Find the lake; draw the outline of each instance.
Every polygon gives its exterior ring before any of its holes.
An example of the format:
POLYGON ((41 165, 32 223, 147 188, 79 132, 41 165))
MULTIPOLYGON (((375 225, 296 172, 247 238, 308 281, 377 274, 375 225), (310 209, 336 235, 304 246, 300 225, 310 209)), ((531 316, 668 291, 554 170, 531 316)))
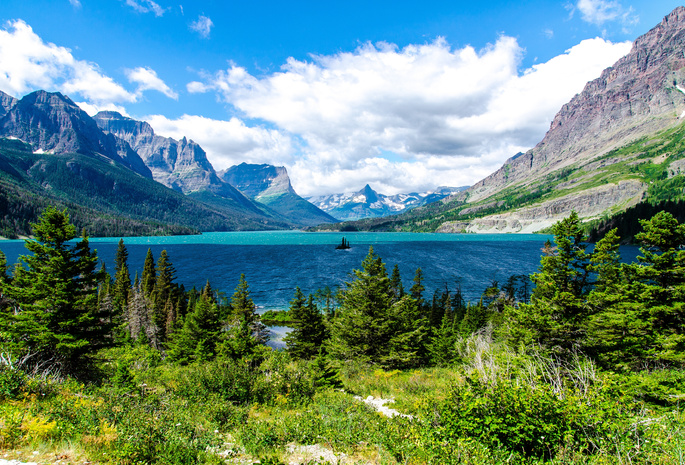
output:
MULTIPOLYGON (((544 242, 552 236, 532 234, 442 234, 416 233, 308 233, 295 231, 207 233, 189 236, 143 237, 123 238, 129 253, 129 267, 132 277, 142 270, 146 252, 150 247, 156 259, 165 248, 176 270, 176 281, 189 289, 193 286, 200 288, 209 280, 212 286, 230 298, 237 284, 241 273, 245 274, 252 297, 260 312, 270 309, 286 309, 298 285, 306 295, 327 286, 332 288, 344 285, 353 269, 359 269, 371 246, 384 261, 389 274, 397 263, 405 288, 410 289, 416 268, 421 267, 424 276, 425 296, 429 300, 435 290, 447 287, 453 290, 459 285, 466 299, 474 302, 495 279, 502 285, 511 274, 529 274, 537 271, 544 242), (335 250, 344 236, 353 247, 346 250, 335 250)), ((91 247, 97 249, 100 258, 112 273, 118 238, 91 238, 91 247)), ((0 246, 10 264, 16 263, 18 255, 26 253, 23 241, 1 241, 0 246)), ((624 246, 620 249, 624 260, 632 260, 637 254, 637 247, 624 246)))

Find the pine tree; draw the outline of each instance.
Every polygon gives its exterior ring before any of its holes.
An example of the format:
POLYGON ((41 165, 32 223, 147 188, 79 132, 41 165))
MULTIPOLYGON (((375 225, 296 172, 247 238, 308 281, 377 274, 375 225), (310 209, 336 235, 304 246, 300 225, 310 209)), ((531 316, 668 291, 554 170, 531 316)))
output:
POLYGON ((156 282, 156 278, 155 263, 153 254, 151 250, 152 249, 148 249, 144 263, 144 266, 141 278, 141 287, 143 292, 145 296, 150 297, 153 291, 156 282))
POLYGON ((629 282, 635 280, 635 266, 621 266, 619 252, 619 239, 616 228, 606 234, 596 245, 592 255, 589 268, 596 276, 593 290, 588 294, 588 304, 591 310, 587 325, 587 339, 584 343, 584 351, 593 356, 604 366, 616 369, 627 368, 643 357, 645 337, 649 332, 649 322, 642 319, 640 309, 633 303, 637 297, 632 291, 629 282))
POLYGON ((362 263, 362 270, 354 270, 355 280, 348 283, 341 296, 341 305, 331 324, 331 336, 326 345, 329 354, 340 361, 355 360, 367 363, 375 363, 387 367, 413 366, 424 356, 423 347, 427 323, 414 299, 407 295, 393 304, 393 294, 384 264, 379 256, 375 254, 372 247, 362 263))
POLYGON ((585 250, 584 234, 577 214, 573 211, 570 216, 556 223, 552 228, 554 235, 555 247, 546 242, 539 272, 530 276, 536 287, 531 296, 530 304, 522 304, 517 307, 508 307, 508 334, 516 344, 527 344, 535 342, 562 355, 571 353, 579 348, 585 336, 585 326, 587 315, 586 299, 589 288, 589 255, 585 250))
POLYGON ((290 304, 289 312, 291 319, 295 321, 293 328, 284 339, 287 345, 287 349, 293 358, 298 359, 310 359, 319 353, 323 343, 328 337, 327 330, 324 324, 323 316, 318 309, 311 294, 307 300, 298 286, 294 297, 290 304))
POLYGON ((395 264, 391 276, 390 281, 390 285, 393 295, 393 300, 397 301, 402 298, 405 294, 401 279, 399 268, 397 264, 395 264))
POLYGON ((635 294, 640 295, 636 305, 643 308, 642 318, 651 324, 648 351, 651 362, 685 364, 685 224, 679 224, 672 214, 662 211, 649 220, 640 220, 643 231, 635 236, 642 246, 640 250, 642 254, 638 259, 640 266, 634 267, 636 279, 631 281, 635 294))
POLYGON ((97 304, 98 283, 104 278, 97 270, 98 259, 96 252, 90 249, 87 236, 83 234, 79 242, 73 245, 68 242, 76 237, 75 228, 69 222, 68 213, 48 207, 32 227, 34 240, 26 240, 25 247, 34 255, 25 255, 20 258, 21 263, 16 267, 12 283, 3 283, 3 291, 13 302, 12 312, 3 312, 0 322, 0 332, 6 336, 8 348, 18 353, 32 354, 35 360, 56 362, 67 373, 79 374, 87 367, 89 358, 99 349, 112 343, 109 324, 100 317, 97 304))
POLYGON ((375 254, 371 246, 368 255, 363 261, 361 270, 354 270, 355 280, 349 283, 342 295, 342 300, 338 313, 332 323, 331 330, 331 338, 327 346, 327 350, 333 357, 343 361, 350 360, 356 360, 369 363, 379 361, 388 344, 390 337, 387 321, 388 310, 391 304, 390 280, 387 276, 385 266, 379 256, 375 254))
POLYGON ((124 244, 123 239, 120 239, 115 257, 115 270, 113 290, 113 301, 116 313, 122 314, 127 305, 129 292, 131 288, 131 280, 128 265, 128 252, 124 244))
POLYGON ((154 303, 153 322, 160 330, 160 340, 165 341, 168 335, 166 329, 168 314, 167 303, 175 297, 176 286, 174 282, 175 276, 175 270, 168 257, 167 250, 162 250, 158 259, 155 271, 155 282, 151 296, 154 303))
POLYGON ((443 318, 439 327, 436 331, 428 347, 431 362, 439 366, 446 366, 454 362, 457 356, 456 343, 459 335, 453 330, 454 322, 449 313, 444 313, 443 318))
POLYGON ((223 322, 219 314, 216 303, 202 294, 196 304, 193 311, 187 315, 182 327, 172 335, 169 345, 168 355, 170 360, 182 364, 186 364, 194 362, 203 362, 212 360, 216 357, 219 343, 222 338, 223 322))
POLYGON ((244 274, 241 274, 239 283, 231 299, 231 308, 232 314, 229 328, 226 339, 221 349, 221 353, 226 355, 234 359, 249 358, 257 354, 259 346, 263 345, 268 339, 268 331, 259 319, 259 317, 255 310, 255 305, 250 296, 249 288, 244 274))
POLYGON ((410 296, 415 300, 421 309, 425 304, 423 297, 423 292, 425 291, 425 287, 423 285, 423 273, 420 267, 416 271, 413 280, 413 284, 410 290, 410 296))

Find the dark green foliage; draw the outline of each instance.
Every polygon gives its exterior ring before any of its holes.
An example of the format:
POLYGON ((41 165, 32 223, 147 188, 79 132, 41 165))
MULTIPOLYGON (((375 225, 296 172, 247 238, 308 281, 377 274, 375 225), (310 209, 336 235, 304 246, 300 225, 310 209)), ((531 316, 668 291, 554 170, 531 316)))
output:
POLYGON ((459 336, 459 332, 455 331, 453 318, 451 313, 445 312, 440 326, 434 330, 434 334, 428 347, 430 358, 432 363, 441 366, 445 366, 454 362, 457 356, 457 352, 456 343, 459 336))
POLYGON ((145 178, 125 167, 97 157, 79 154, 33 154, 30 146, 5 139, 0 139, 0 236, 11 237, 30 234, 30 223, 36 221, 43 210, 51 205, 70 211, 72 221, 79 228, 85 228, 94 236, 106 236, 115 237, 141 235, 195 234, 199 231, 216 231, 282 229, 292 227, 290 223, 273 218, 270 214, 259 211, 255 205, 240 205, 207 192, 186 196, 150 179, 145 178))
POLYGON ((311 294, 307 300, 298 286, 294 297, 290 304, 289 315, 293 322, 293 328, 284 339, 287 345, 287 349, 290 355, 296 359, 310 359, 320 352, 323 343, 328 337, 328 331, 324 324, 323 316, 316 305, 311 294))
POLYGON ((397 264, 394 265, 390 280, 390 284, 391 290, 393 294, 393 300, 396 301, 403 297, 405 293, 404 290, 401 279, 399 268, 397 264))
POLYGON ((0 363, 0 401, 7 399, 14 399, 18 397, 25 385, 27 380, 26 374, 22 371, 8 364, 0 363))
POLYGON ((532 275, 531 279, 535 285, 530 304, 522 304, 516 308, 512 307, 510 324, 514 337, 514 342, 526 344, 535 341, 544 347, 562 354, 568 354, 579 348, 579 342, 584 338, 584 324, 587 313, 585 298, 589 289, 589 255, 585 250, 587 245, 584 241, 584 234, 577 214, 573 211, 570 216, 553 225, 555 247, 547 242, 541 262, 540 271, 532 275))
POLYGON ((171 360, 181 364, 186 364, 194 362, 202 362, 213 360, 217 354, 217 348, 223 337, 222 333, 224 322, 220 315, 216 304, 204 292, 195 304, 192 312, 187 314, 182 327, 173 334, 169 346, 168 355, 171 360))
POLYGON ((661 211, 665 211, 671 214, 681 223, 685 223, 685 201, 681 200, 669 200, 655 203, 643 202, 629 208, 625 211, 615 215, 592 226, 588 234, 588 240, 592 242, 596 242, 612 229, 616 229, 616 234, 625 242, 635 243, 635 237, 641 230, 640 220, 650 219, 656 214, 661 211))
POLYGON ((98 285, 104 278, 101 272, 96 271, 98 260, 96 252, 91 251, 85 233, 75 245, 68 242, 76 236, 74 226, 70 224, 68 214, 49 207, 33 227, 34 240, 27 240, 25 246, 33 255, 22 256, 20 264, 16 267, 11 283, 2 283, 2 294, 11 300, 11 308, 3 310, 0 316, 0 328, 4 344, 17 354, 31 354, 38 359, 54 363, 66 372, 76 374, 86 369, 88 360, 98 349, 112 344, 109 323, 100 317, 97 299, 98 285))
POLYGON ((113 302, 115 310, 118 315, 122 314, 128 303, 128 297, 131 286, 131 280, 128 265, 128 252, 124 244, 123 239, 120 239, 115 257, 115 271, 113 288, 112 292, 113 296, 113 302))
POLYGON ((343 386, 339 376, 339 372, 331 365, 321 349, 309 366, 310 374, 312 378, 315 388, 342 388, 343 386))
POLYGON ((355 280, 349 283, 343 293, 340 307, 331 323, 331 338, 326 346, 331 356, 340 360, 355 360, 367 363, 375 363, 388 367, 402 367, 413 366, 419 363, 425 355, 424 346, 428 324, 415 300, 407 295, 393 303, 394 294, 383 261, 370 248, 369 253, 362 263, 362 269, 354 271, 355 280))
POLYGON ((151 249, 148 249, 144 262, 144 266, 141 278, 141 284, 143 292, 146 296, 150 297, 154 288, 156 281, 156 273, 154 257, 152 253, 151 249))
POLYGON ((249 287, 245 279, 245 275, 241 273, 239 283, 231 299, 231 309, 232 313, 229 322, 229 328, 221 347, 220 352, 233 359, 249 358, 255 356, 258 352, 259 347, 263 345, 268 339, 268 331, 264 325, 260 321, 253 302, 250 296, 249 287))

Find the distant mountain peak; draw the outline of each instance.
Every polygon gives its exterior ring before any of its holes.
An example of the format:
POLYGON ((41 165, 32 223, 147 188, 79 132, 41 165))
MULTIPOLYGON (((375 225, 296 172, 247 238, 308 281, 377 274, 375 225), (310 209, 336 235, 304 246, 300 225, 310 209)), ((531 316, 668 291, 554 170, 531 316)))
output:
POLYGON ((442 186, 428 192, 418 193, 399 194, 390 196, 378 193, 367 184, 360 190, 354 193, 322 195, 308 198, 312 203, 339 220, 346 221, 395 215, 426 204, 442 200, 466 189, 467 186, 457 188, 442 186))

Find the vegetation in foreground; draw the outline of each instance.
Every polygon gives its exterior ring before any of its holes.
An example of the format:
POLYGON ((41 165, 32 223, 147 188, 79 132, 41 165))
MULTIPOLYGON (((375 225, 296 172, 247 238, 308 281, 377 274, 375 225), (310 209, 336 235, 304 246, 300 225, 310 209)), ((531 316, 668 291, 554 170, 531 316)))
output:
POLYGON ((372 251, 323 313, 314 297, 297 290, 289 312, 295 328, 287 338, 288 351, 272 351, 264 346, 264 328, 255 312, 244 277, 229 302, 219 299, 208 284, 200 291, 187 291, 173 281, 173 266, 164 252, 156 262, 150 255, 140 278, 131 283, 122 241, 113 278, 96 269, 97 258, 84 236, 77 244, 68 242, 76 234, 65 213, 50 208, 34 227, 35 241, 26 241, 29 255, 9 273, 4 259, 0 261, 0 340, 4 348, 0 370, 0 446, 9 457, 44 461, 114 463, 521 463, 682 463, 685 452, 685 420, 679 403, 685 392, 683 314, 685 303, 685 227, 667 213, 657 213, 637 236, 643 247, 638 263, 620 264, 618 252, 619 237, 611 231, 588 253, 576 214, 554 226, 555 244, 548 243, 532 283, 515 275, 503 287, 493 282, 478 303, 464 303, 458 291, 438 291, 432 300, 425 298, 420 268, 406 293, 396 267, 389 276, 381 259, 372 251), (353 396, 395 399, 393 407, 407 416, 385 417, 353 396))

